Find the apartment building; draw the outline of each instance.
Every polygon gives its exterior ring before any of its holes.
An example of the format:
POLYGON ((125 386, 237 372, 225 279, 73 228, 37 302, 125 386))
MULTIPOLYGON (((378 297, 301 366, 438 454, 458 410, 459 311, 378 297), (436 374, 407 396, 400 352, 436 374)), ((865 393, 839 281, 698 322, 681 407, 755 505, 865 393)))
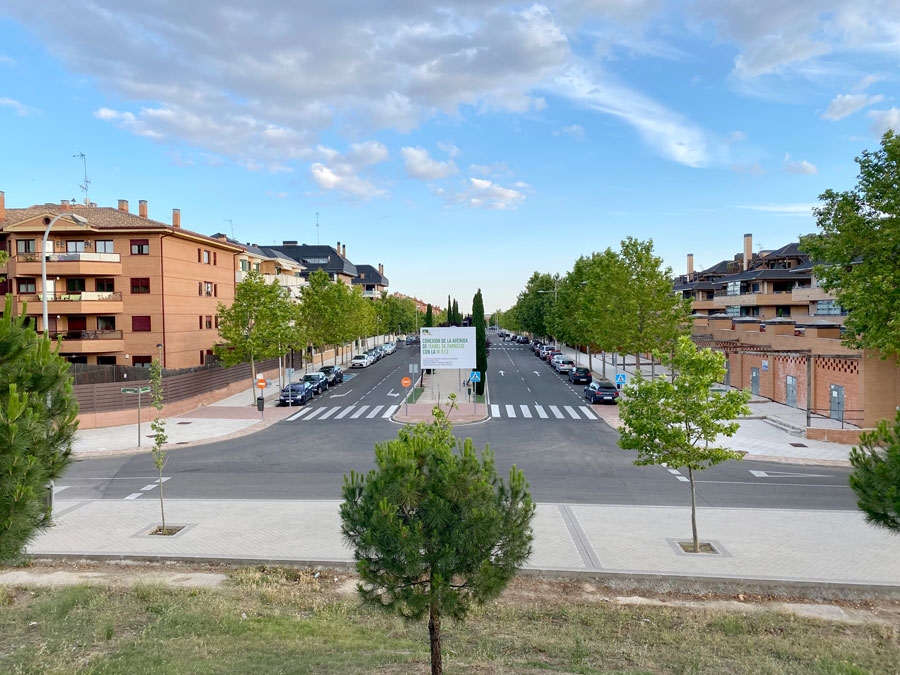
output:
POLYGON ((297 261, 280 252, 268 247, 263 247, 249 243, 243 244, 220 233, 211 235, 214 239, 242 247, 242 251, 236 258, 235 282, 240 283, 252 272, 260 273, 267 283, 277 283, 289 293, 292 298, 299 300, 302 287, 308 284, 305 277, 306 267, 297 261))
POLYGON ((332 281, 337 281, 350 285, 358 275, 356 267, 347 257, 346 243, 342 246, 338 240, 336 248, 326 245, 314 245, 300 244, 296 241, 284 241, 281 246, 267 247, 267 250, 277 252, 303 265, 305 270, 302 274, 305 279, 312 272, 319 269, 324 270, 332 281))
POLYGON ((382 292, 387 292, 389 287, 389 281, 385 275, 383 265, 379 263, 377 269, 373 266, 364 264, 356 266, 358 276, 352 279, 352 285, 362 287, 364 297, 375 298, 380 298, 382 292))
POLYGON ((163 365, 169 369, 203 365, 218 339, 217 303, 230 304, 234 296, 236 260, 243 247, 183 229, 179 209, 173 209, 171 224, 149 218, 147 201, 140 201, 138 213, 131 213, 127 200, 119 200, 117 208, 61 202, 5 209, 5 195, 0 191, 0 245, 11 257, 0 272, 7 279, 0 283, 0 293, 13 293, 15 313, 27 315, 37 329, 62 340, 61 353, 73 363, 146 366, 161 352, 163 365), (40 251, 46 226, 60 214, 49 235, 46 250, 40 251), (41 284, 41 257, 46 258, 47 288, 41 284), (48 325, 42 325, 42 298, 47 297, 48 325))
MULTIPOLYGON (((846 313, 831 295, 820 288, 813 269, 814 265, 795 242, 774 250, 752 253, 752 236, 744 235, 744 252, 697 273, 693 269, 693 256, 688 254, 687 273, 675 279, 674 290, 692 302, 693 338, 701 347, 710 347, 727 354, 725 384, 750 389, 753 394, 860 427, 871 427, 880 419, 893 417, 900 402, 900 373, 895 358, 882 359, 880 353, 850 349, 843 344, 841 337, 846 313)), ((821 437, 822 429, 806 431, 809 437, 821 437)))

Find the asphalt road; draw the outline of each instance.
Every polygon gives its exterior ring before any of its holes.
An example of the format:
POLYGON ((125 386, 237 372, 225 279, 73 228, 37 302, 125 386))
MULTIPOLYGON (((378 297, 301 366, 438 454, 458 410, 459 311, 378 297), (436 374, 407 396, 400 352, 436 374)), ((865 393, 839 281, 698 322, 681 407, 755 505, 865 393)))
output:
MULTIPOLYGON (((418 349, 405 347, 368 368, 349 371, 355 377, 317 397, 297 419, 282 421, 263 431, 247 437, 172 451, 164 472, 167 498, 242 499, 339 499, 344 474, 351 470, 366 471, 374 467, 374 443, 397 437, 398 425, 385 418, 402 400, 401 378, 409 373, 409 364, 418 362, 418 349)), ((501 415, 482 423, 456 426, 457 437, 471 437, 477 446, 489 445, 495 454, 498 470, 505 476, 513 463, 525 472, 535 501, 651 505, 687 505, 690 498, 686 474, 659 466, 634 466, 634 453, 622 451, 616 444, 617 432, 601 420, 584 417, 583 385, 570 385, 523 346, 495 342, 488 364, 489 399, 501 415)), ((725 463, 697 474, 698 505, 723 507, 856 510, 855 499, 847 484, 849 469, 746 461, 725 463)), ((68 486, 64 497, 122 499, 139 493, 156 475, 150 454, 78 460, 57 483, 68 486)), ((155 499, 155 491, 149 491, 136 498, 155 499)))

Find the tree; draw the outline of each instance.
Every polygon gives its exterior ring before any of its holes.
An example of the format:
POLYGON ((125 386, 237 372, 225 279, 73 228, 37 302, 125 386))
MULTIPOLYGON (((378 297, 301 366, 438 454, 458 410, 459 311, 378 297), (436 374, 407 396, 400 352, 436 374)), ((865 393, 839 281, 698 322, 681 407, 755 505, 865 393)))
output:
POLYGON ((483 299, 480 287, 473 298, 472 309, 472 315, 474 324, 476 331, 476 368, 480 373, 480 381, 476 383, 475 390, 477 395, 483 395, 486 382, 487 359, 486 336, 483 299))
POLYGON ((535 509, 523 474, 513 465, 506 484, 496 473, 493 455, 487 446, 479 457, 470 438, 460 442, 454 437, 447 413, 435 406, 433 423, 401 428, 396 439, 375 445, 376 468, 365 475, 352 472, 344 480, 341 510, 342 534, 353 549, 361 582, 357 588, 364 601, 413 621, 428 615, 432 673, 442 673, 441 620, 445 615, 461 621, 474 602, 480 604, 497 595, 531 553, 532 534, 530 523, 535 509))
POLYGON ((647 381, 638 372, 631 385, 625 388, 625 398, 620 404, 620 415, 624 424, 620 432, 619 446, 626 450, 638 450, 636 465, 663 464, 672 467, 687 467, 691 491, 691 515, 694 553, 699 553, 696 517, 696 501, 694 473, 730 459, 741 459, 740 453, 724 448, 711 446, 719 435, 732 436, 739 426, 733 419, 749 413, 748 402, 751 396, 748 391, 730 390, 724 393, 711 393, 711 388, 724 374, 724 355, 707 348, 699 350, 689 338, 682 336, 676 341, 672 356, 655 352, 676 374, 672 381, 665 379, 647 381))
POLYGON ((624 263, 620 256, 608 247, 603 253, 594 253, 586 264, 584 293, 577 311, 578 320, 585 329, 588 342, 603 351, 602 375, 606 378, 606 353, 617 351, 622 345, 622 336, 619 330, 619 314, 626 288, 628 274, 624 263))
POLYGON ((519 294, 515 308, 515 327, 509 325, 509 329, 526 331, 537 337, 545 337, 551 335, 553 331, 551 324, 552 316, 552 309, 555 299, 554 291, 558 282, 558 278, 551 277, 551 275, 534 272, 527 282, 524 290, 519 294))
POLYGON ((166 463, 167 453, 163 448, 167 439, 167 434, 165 433, 166 421, 161 415, 164 405, 164 399, 162 383, 162 368, 159 358, 153 360, 150 369, 151 405, 157 412, 151 423, 154 441, 151 451, 154 463, 158 471, 158 482, 161 514, 161 526, 156 533, 163 535, 168 535, 170 531, 166 528, 165 519, 162 472, 166 463))
POLYGON ((4 313, 0 319, 0 562, 15 559, 35 534, 50 523, 50 513, 44 498, 50 486, 62 473, 71 460, 71 446, 77 426, 78 403, 73 393, 68 361, 59 355, 60 342, 53 347, 48 337, 38 335, 26 322, 24 309, 21 316, 13 317, 12 296, 7 294, 4 313))
POLYGON ((215 346, 215 352, 222 360, 226 368, 249 361, 251 365, 251 395, 255 403, 256 360, 280 356, 288 347, 300 344, 302 323, 297 310, 297 306, 291 299, 287 291, 277 284, 268 284, 259 272, 251 272, 245 279, 236 285, 235 296, 230 308, 219 302, 217 311, 219 316, 219 333, 224 343, 215 346))
POLYGON ((451 325, 458 326, 462 325, 462 317, 459 308, 458 303, 456 299, 453 300, 452 320, 450 321, 451 325))
POLYGON ((900 253, 900 137, 890 130, 883 135, 880 149, 873 152, 865 151, 856 160, 859 166, 858 184, 849 191, 837 192, 829 189, 818 197, 822 203, 814 211, 821 233, 801 238, 801 247, 818 265, 813 269, 821 287, 835 295, 837 301, 847 312, 844 341, 852 348, 878 350, 885 356, 900 353, 900 323, 895 320, 900 314, 900 266, 897 261, 900 253))
POLYGON ((854 470, 849 479, 850 486, 857 495, 859 508, 864 512, 866 521, 876 526, 900 533, 900 410, 891 425, 885 420, 881 420, 874 431, 862 433, 859 447, 852 448, 849 458, 854 470))
POLYGON ((427 306, 424 319, 424 327, 433 327, 433 323, 434 319, 433 314, 433 310, 430 302, 427 306))

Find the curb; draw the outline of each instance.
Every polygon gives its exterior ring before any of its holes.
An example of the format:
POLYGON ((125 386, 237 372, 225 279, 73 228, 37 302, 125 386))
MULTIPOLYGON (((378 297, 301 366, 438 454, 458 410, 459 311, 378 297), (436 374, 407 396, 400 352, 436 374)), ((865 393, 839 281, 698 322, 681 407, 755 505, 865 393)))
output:
POLYGON ((743 461, 760 461, 798 465, 811 466, 842 467, 853 467, 849 461, 841 460, 819 459, 781 456, 759 455, 754 454, 744 451, 743 461))
MULTIPOLYGON (((535 567, 518 569, 517 576, 561 580, 573 579, 597 582, 609 588, 622 591, 646 590, 659 593, 718 594, 731 596, 737 593, 816 600, 858 600, 887 599, 900 600, 900 585, 795 580, 772 577, 713 576, 682 574, 637 573, 617 571, 540 568, 535 567)), ((242 566, 280 566, 310 569, 329 569, 351 572, 356 572, 356 563, 352 560, 324 560, 217 556, 139 555, 88 553, 40 553, 26 556, 32 561, 91 562, 180 562, 242 566)))

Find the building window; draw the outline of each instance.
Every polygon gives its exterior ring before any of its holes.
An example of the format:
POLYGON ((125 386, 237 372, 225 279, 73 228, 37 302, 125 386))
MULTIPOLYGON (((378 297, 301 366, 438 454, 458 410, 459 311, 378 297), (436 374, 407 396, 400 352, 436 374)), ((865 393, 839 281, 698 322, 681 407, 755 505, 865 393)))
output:
POLYGON ((216 252, 214 252, 212 253, 213 259, 213 265, 217 265, 217 256, 216 252))
POLYGON ((70 278, 66 280, 66 287, 67 293, 81 293, 85 291, 86 287, 84 278, 70 278))
POLYGON ((95 281, 95 290, 98 292, 114 292, 114 278, 97 278, 95 281))
POLYGON ((205 362, 205 352, 202 350, 200 350, 200 359, 199 364, 204 366, 205 362))
POLYGON ((131 255, 149 255, 149 239, 134 239, 130 240, 131 250, 131 255))
POLYGON ((276 266, 275 269, 275 274, 278 275, 282 274, 282 270, 283 271, 281 267, 276 266))
POLYGON ((213 325, 212 320, 212 316, 206 316, 205 319, 205 328, 208 329, 212 329, 213 325))
POLYGON ((116 365, 116 356, 104 355, 100 355, 102 356, 97 356, 97 365, 116 365))
POLYGON ((741 291, 740 290, 740 282, 728 282, 727 287, 726 294, 729 296, 733 296, 740 295, 741 291))
POLYGON ((115 316, 97 316, 97 330, 101 331, 108 330, 116 330, 115 320, 115 316))
POLYGON ((114 253, 114 249, 113 240, 97 240, 95 243, 95 251, 98 253, 114 253))
POLYGON ((198 329, 201 330, 203 329, 203 317, 204 316, 200 315, 198 317, 198 329))
POLYGON ((136 367, 149 368, 152 362, 152 356, 133 356, 132 359, 133 366, 136 367))
POLYGON ((214 284, 213 287, 213 293, 214 297, 217 297, 217 284, 214 284))
POLYGON ((203 284, 202 282, 198 282, 198 296, 201 296, 202 298, 203 292, 203 284))
POLYGON ((219 327, 219 318, 217 314, 214 318, 214 325, 215 329, 218 329, 219 327))
POLYGON ((197 251, 197 262, 200 263, 201 263, 202 259, 202 249, 198 248, 197 251))
POLYGON ((736 317, 740 316, 740 306, 726 306, 726 314, 731 317, 736 317))
POLYGON ((85 250, 85 241, 70 241, 66 241, 66 251, 70 253, 83 253, 85 250))
POLYGON ((151 331, 151 316, 132 316, 132 332, 147 332, 151 331))
POLYGON ((35 239, 18 239, 16 243, 17 253, 22 254, 35 252, 35 239))
POLYGON ((131 278, 131 294, 150 294, 150 278, 131 278))
POLYGON ((822 300, 816 302, 816 315, 822 315, 839 316, 846 315, 847 312, 834 300, 822 300))
POLYGON ((208 297, 212 297, 213 295, 213 283, 211 282, 203 282, 204 284, 205 295, 208 297))
POLYGON ((242 272, 249 272, 250 270, 250 265, 249 261, 245 260, 241 259, 243 260, 240 260, 240 267, 242 272))
POLYGON ((255 263, 254 266, 254 271, 258 273, 260 272, 260 263, 255 263))
POLYGON ((20 294, 32 294, 36 293, 36 283, 35 279, 31 278, 24 278, 22 279, 17 279, 17 292, 20 294))
POLYGON ((203 254, 203 263, 206 264, 210 264, 210 251, 204 249, 203 254))

